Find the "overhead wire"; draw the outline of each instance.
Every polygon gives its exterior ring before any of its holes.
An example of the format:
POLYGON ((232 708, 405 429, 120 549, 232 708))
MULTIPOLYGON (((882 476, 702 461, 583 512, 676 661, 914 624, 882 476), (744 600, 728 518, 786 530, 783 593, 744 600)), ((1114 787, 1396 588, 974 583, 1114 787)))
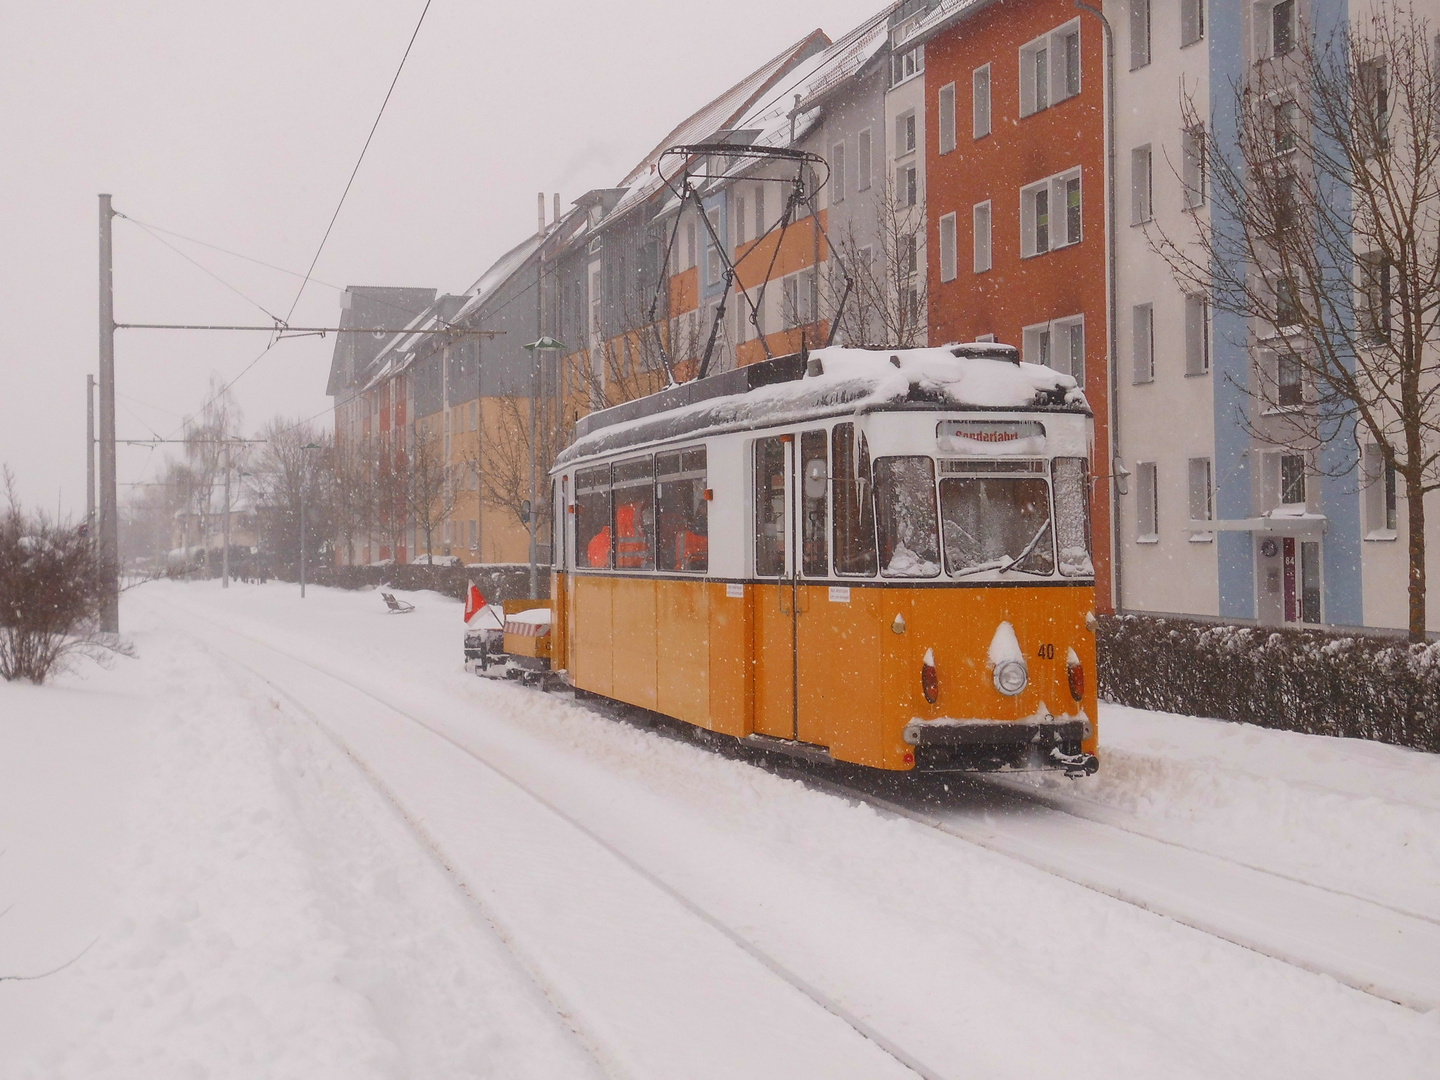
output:
POLYGON ((386 108, 433 0, 427 0, 393 78, 333 214, 293 302, 285 318, 286 323, 293 314, 331 233, 386 108))

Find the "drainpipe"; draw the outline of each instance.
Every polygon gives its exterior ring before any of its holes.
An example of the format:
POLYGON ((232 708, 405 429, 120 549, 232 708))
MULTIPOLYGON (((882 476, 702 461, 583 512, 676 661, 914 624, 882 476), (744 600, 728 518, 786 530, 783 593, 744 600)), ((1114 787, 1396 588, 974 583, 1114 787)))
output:
POLYGON ((1116 480, 1120 451, 1120 429, 1118 403, 1117 243, 1115 130, 1116 126, 1115 91, 1115 50, 1113 28, 1101 9, 1080 0, 1075 0, 1075 7, 1097 16, 1102 24, 1106 49, 1105 106, 1107 229, 1107 286, 1109 303, 1108 332, 1108 398, 1107 407, 1111 480, 1112 603, 1117 614, 1122 608, 1122 574, 1119 501, 1116 480))

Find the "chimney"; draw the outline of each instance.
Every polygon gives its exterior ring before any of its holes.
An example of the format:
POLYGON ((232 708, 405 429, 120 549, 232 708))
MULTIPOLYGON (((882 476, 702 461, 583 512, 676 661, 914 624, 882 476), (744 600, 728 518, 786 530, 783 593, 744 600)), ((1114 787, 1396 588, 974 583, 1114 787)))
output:
POLYGON ((537 197, 538 223, 538 235, 543 237, 546 228, 545 201, 545 195, 542 191, 537 197))
POLYGON ((561 204, 560 193, 556 192, 553 197, 553 205, 554 209, 553 218, 553 223, 558 223, 561 216, 561 204))

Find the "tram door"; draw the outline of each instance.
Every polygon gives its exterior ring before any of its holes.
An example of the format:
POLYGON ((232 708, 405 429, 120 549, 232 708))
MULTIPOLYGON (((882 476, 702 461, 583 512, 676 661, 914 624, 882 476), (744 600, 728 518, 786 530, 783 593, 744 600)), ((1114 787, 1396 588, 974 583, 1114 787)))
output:
POLYGON ((804 579, 825 577, 828 572, 828 490, 827 431, 819 430, 756 440, 754 472, 757 594, 755 600, 756 732, 783 738, 813 741, 815 724, 803 722, 797 692, 800 683, 799 648, 805 636, 804 616, 810 605, 804 579))

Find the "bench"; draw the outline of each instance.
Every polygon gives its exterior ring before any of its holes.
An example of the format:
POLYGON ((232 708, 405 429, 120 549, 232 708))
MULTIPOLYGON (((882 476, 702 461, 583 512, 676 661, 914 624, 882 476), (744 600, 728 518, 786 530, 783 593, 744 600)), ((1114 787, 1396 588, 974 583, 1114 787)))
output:
POLYGON ((382 592, 381 595, 386 604, 388 609, 388 613, 407 613, 415 611, 414 605, 404 601, 399 600, 391 593, 382 592))

